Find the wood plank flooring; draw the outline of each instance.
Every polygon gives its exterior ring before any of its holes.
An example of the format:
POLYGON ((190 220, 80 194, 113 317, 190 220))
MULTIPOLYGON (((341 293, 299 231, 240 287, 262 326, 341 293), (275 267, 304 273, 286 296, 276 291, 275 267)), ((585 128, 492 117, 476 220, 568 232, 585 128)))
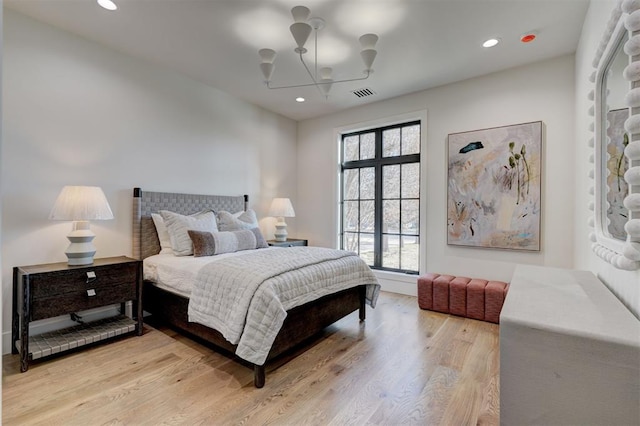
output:
POLYGON ((367 307, 367 321, 360 324, 357 311, 328 328, 321 337, 298 351, 297 356, 276 368, 267 366, 266 386, 261 389, 253 388, 253 370, 169 329, 147 325, 143 336, 126 338, 47 361, 33 364, 26 373, 20 373, 18 355, 3 355, 2 420, 3 425, 147 425, 165 424, 220 425, 236 424, 249 425, 388 425, 405 424, 428 425, 497 425, 499 421, 499 364, 498 325, 420 310, 415 297, 382 292, 375 310, 367 307))

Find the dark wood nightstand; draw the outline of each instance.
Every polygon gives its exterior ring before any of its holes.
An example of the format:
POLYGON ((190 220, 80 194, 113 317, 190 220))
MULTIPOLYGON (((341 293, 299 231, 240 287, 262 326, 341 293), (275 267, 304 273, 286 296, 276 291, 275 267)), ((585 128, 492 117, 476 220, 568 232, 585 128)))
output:
POLYGON ((12 332, 12 353, 19 353, 21 357, 21 372, 27 371, 30 361, 129 333, 136 332, 141 336, 143 328, 142 303, 142 261, 122 256, 108 258, 96 259, 92 265, 71 266, 66 263, 58 263, 13 267, 13 309, 12 332), (116 316, 34 336, 29 337, 29 322, 67 314, 74 314, 81 311, 113 304, 120 304, 121 314, 116 316), (123 315, 126 301, 133 301, 133 313, 135 320, 123 315))
POLYGON ((304 239, 288 239, 285 241, 268 240, 267 242, 269 246, 282 247, 305 246, 309 245, 308 244, 308 240, 304 239))

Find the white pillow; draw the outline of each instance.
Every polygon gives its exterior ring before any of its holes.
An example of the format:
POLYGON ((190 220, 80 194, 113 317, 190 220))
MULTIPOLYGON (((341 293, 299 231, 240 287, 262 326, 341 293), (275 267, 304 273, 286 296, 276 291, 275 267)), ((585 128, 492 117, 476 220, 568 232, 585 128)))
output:
POLYGON ((204 211, 187 216, 161 209, 160 213, 164 221, 170 238, 173 251, 176 256, 185 256, 193 254, 193 248, 192 243, 187 231, 192 230, 200 231, 217 232, 216 218, 213 211, 204 211))
POLYGON ((218 212, 218 227, 220 231, 227 231, 246 230, 260 227, 254 210, 249 209, 246 211, 234 214, 224 211, 218 212))
POLYGON ((152 213, 151 216, 155 226, 161 247, 160 254, 174 254, 173 250, 171 246, 171 241, 165 224, 163 219, 161 215, 157 213, 152 213))

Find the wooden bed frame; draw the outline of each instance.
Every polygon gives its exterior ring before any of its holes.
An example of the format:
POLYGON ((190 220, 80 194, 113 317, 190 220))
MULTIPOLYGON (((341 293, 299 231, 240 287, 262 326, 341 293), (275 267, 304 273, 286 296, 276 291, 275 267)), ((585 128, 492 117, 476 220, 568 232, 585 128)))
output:
MULTIPOLYGON (((133 255, 140 260, 160 252, 159 240, 150 213, 162 210, 169 210, 182 214, 190 214, 204 209, 223 210, 234 212, 246 210, 249 196, 219 196, 153 192, 144 192, 139 188, 133 188, 133 255)), ((366 286, 359 286, 328 295, 290 310, 274 342, 267 358, 267 362, 290 351, 305 341, 316 335, 326 327, 357 310, 361 321, 365 321, 365 306, 366 286)), ((204 340, 213 345, 223 353, 233 357, 237 346, 229 343, 218 331, 196 323, 188 322, 188 299, 155 286, 152 282, 145 281, 143 289, 143 309, 157 318, 175 328, 204 340)), ((242 364, 250 364, 254 369, 254 387, 261 388, 265 383, 265 364, 261 365, 252 364, 242 360, 242 364)))

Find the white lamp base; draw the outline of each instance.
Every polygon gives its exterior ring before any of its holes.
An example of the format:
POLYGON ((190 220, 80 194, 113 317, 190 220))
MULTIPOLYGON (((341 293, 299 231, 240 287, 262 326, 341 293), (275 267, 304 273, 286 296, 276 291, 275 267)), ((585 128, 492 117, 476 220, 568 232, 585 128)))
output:
POLYGON ((96 249, 92 242, 95 236, 95 235, 90 229, 89 221, 74 221, 73 224, 72 230, 67 236, 70 242, 70 244, 65 252, 67 256, 69 265, 89 265, 93 263, 93 258, 96 252, 96 249))
POLYGON ((276 229, 274 236, 276 241, 283 242, 287 240, 287 225, 284 220, 284 217, 279 217, 275 225, 276 229))

